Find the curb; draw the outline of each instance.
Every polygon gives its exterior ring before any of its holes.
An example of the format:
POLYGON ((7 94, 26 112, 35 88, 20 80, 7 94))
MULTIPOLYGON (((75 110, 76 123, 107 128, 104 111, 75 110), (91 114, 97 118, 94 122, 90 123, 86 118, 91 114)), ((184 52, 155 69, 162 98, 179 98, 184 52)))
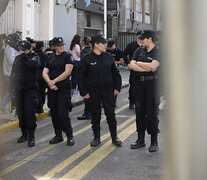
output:
MULTIPOLYGON (((16 120, 6 123, 0 126, 0 135, 10 131, 14 129, 19 127, 19 121, 17 118, 16 120)), ((38 114, 36 114, 36 117, 38 121, 46 118, 50 116, 49 111, 44 111, 44 113, 38 114)), ((84 102, 83 98, 82 100, 75 102, 72 103, 73 107, 80 105, 84 103, 84 102)), ((125 88, 129 86, 129 84, 124 84, 121 89, 125 88)))
MULTIPOLYGON (((14 121, 12 121, 4 124, 0 126, 0 135, 7 132, 11 130, 19 127, 19 120, 17 119, 14 121)), ((36 117, 38 121, 43 119, 49 116, 49 112, 48 111, 44 111, 46 112, 40 114, 36 114, 36 117)))

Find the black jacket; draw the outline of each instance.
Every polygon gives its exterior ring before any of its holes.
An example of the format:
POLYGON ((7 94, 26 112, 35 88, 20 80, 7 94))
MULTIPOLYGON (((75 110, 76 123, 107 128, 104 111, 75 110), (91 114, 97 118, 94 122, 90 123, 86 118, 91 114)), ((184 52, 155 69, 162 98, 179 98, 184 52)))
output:
POLYGON ((121 77, 118 70, 117 70, 115 62, 112 55, 108 53, 103 53, 100 55, 95 54, 93 51, 84 56, 81 60, 78 69, 78 85, 80 92, 81 96, 85 96, 88 92, 89 87, 90 88, 97 89, 97 88, 105 90, 108 87, 112 87, 117 90, 120 91, 122 82, 121 81, 121 77))
POLYGON ((38 58, 32 58, 28 55, 24 53, 20 55, 19 55, 16 57, 12 67, 11 78, 11 88, 15 90, 23 90, 37 88, 37 74, 38 62, 38 58))
POLYGON ((81 51, 80 58, 82 59, 84 55, 92 51, 91 50, 91 49, 89 45, 87 46, 83 49, 81 51))
POLYGON ((130 62, 132 58, 134 53, 136 50, 136 49, 140 47, 138 43, 136 42, 138 41, 134 41, 130 43, 129 43, 123 52, 123 58, 126 65, 128 65, 130 62), (129 57, 130 58, 127 57, 128 55, 129 57))
POLYGON ((38 69, 38 80, 43 80, 42 74, 44 67, 48 60, 48 56, 41 50, 36 50, 36 52, 40 59, 40 61, 38 69))

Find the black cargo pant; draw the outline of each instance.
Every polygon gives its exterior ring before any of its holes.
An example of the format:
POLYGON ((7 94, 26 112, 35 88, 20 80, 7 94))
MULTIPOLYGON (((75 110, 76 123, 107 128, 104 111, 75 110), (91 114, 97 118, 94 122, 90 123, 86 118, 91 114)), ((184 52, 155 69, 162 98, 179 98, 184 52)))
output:
POLYGON ((66 133, 67 137, 73 137, 71 122, 70 118, 69 117, 69 110, 71 107, 71 90, 68 88, 63 87, 59 87, 57 91, 56 91, 49 89, 48 90, 48 106, 50 109, 53 126, 55 130, 60 130, 66 133))
POLYGON ((87 115, 91 114, 90 110, 91 108, 91 100, 90 99, 88 100, 89 99, 84 99, 85 108, 84 109, 84 114, 88 114, 87 115))
POLYGON ((47 85, 43 79, 42 79, 38 81, 39 91, 39 100, 40 100, 39 104, 39 108, 42 108, 45 102, 46 92, 45 93, 47 85))
POLYGON ((35 109, 38 103, 37 89, 29 89, 27 90, 16 90, 15 93, 15 97, 16 111, 19 121, 19 126, 23 131, 24 129, 31 130, 35 130, 37 125, 36 126, 36 122, 35 109))
POLYGON ((112 131, 116 129, 117 124, 115 116, 115 105, 114 100, 115 102, 114 95, 114 91, 113 87, 106 87, 104 88, 93 88, 89 89, 89 93, 91 102, 91 113, 92 119, 91 124, 92 122, 92 128, 94 132, 100 132, 100 128, 101 112, 101 103, 103 106, 106 117, 107 122, 109 127, 109 130, 112 131))
POLYGON ((159 132, 158 127, 159 120, 158 117, 159 96, 157 85, 157 80, 151 80, 141 81, 137 80, 135 81, 136 83, 135 89, 136 103, 135 102, 136 108, 135 107, 136 116, 136 120, 137 130, 139 134, 145 132, 146 129, 148 133, 149 134, 156 134, 159 132))
POLYGON ((130 87, 129 88, 129 99, 128 97, 129 100, 130 105, 131 104, 135 104, 135 72, 131 71, 130 70, 129 83, 130 87))

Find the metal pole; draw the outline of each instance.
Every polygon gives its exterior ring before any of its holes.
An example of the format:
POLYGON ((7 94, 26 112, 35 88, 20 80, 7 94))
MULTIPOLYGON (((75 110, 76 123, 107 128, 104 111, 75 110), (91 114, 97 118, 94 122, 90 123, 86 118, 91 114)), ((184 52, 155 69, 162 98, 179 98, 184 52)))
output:
POLYGON ((107 0, 104 0, 104 37, 107 38, 107 0))

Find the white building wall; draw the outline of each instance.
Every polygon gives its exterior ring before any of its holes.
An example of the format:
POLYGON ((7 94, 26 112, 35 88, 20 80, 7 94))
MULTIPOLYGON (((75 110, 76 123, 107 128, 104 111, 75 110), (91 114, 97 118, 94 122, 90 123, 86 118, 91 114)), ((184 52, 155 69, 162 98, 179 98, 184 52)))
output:
POLYGON ((66 8, 64 4, 58 5, 55 4, 54 9, 54 37, 63 37, 65 44, 66 42, 65 49, 66 50, 68 49, 70 44, 73 37, 77 32, 77 9, 72 7, 69 12, 70 13, 67 13, 66 8))
POLYGON ((16 28, 15 30, 15 2, 14 0, 10 0, 10 1, 5 11, 0 17, 0 34, 4 33, 7 34, 7 35, 12 33, 15 32, 16 28))

